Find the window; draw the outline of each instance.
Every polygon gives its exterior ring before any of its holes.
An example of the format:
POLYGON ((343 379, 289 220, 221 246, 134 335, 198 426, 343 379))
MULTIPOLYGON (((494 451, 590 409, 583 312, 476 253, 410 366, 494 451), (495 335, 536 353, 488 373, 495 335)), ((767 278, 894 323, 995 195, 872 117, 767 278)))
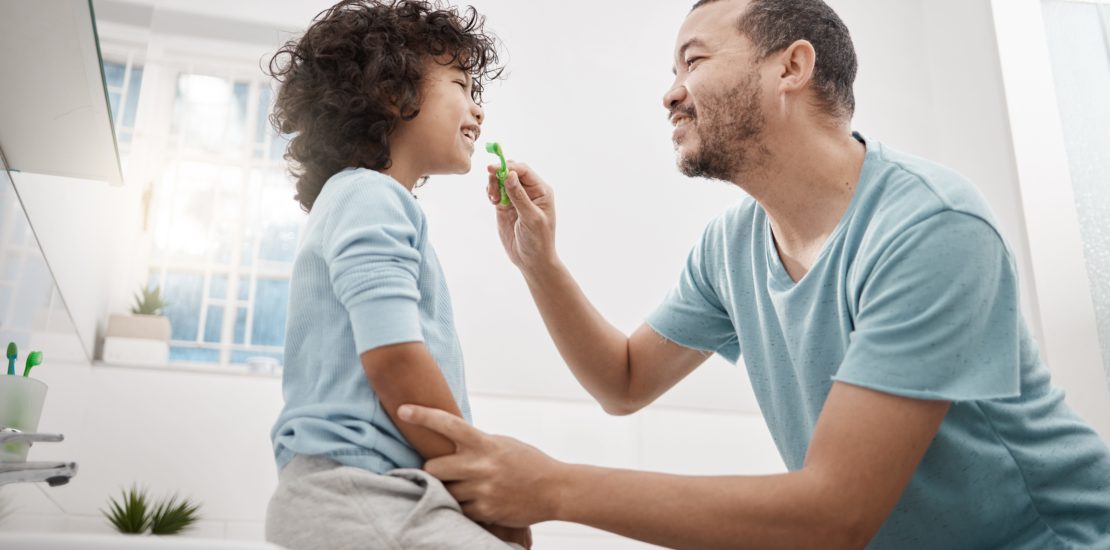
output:
POLYGON ((1110 221, 1110 131, 1110 43, 1110 4, 1087 0, 1044 0, 1042 7, 1071 178, 1096 317, 1105 368, 1110 372, 1110 221))
POLYGON ((148 78, 162 78, 161 85, 148 87, 152 90, 166 90, 165 97, 152 98, 150 105, 161 105, 164 111, 137 121, 142 131, 135 132, 134 106, 142 89, 142 68, 120 63, 104 63, 121 149, 126 136, 157 152, 157 165, 150 168, 152 183, 148 206, 150 238, 149 283, 161 287, 166 306, 163 312, 171 321, 170 362, 175 363, 240 364, 255 356, 280 361, 282 357, 288 289, 293 260, 304 217, 295 200, 283 157, 286 141, 269 127, 268 116, 273 98, 268 79, 254 70, 205 73, 170 61, 148 70, 148 78))
POLYGON ((117 139, 121 149, 126 149, 133 139, 139 94, 142 82, 143 72, 142 66, 136 65, 130 59, 123 62, 116 62, 106 61, 103 66, 112 117, 116 129, 117 139))

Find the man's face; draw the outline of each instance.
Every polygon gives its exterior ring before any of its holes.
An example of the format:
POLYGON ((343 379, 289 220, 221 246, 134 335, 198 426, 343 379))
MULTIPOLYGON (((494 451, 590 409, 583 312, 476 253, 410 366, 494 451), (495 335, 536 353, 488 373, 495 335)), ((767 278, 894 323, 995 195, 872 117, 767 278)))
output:
POLYGON ((700 7, 689 15, 679 32, 675 50, 675 82, 664 98, 664 106, 675 129, 672 137, 680 171, 686 176, 730 180, 762 164, 766 156, 766 149, 760 142, 764 126, 760 74, 754 62, 754 45, 737 30, 737 20, 747 4, 747 0, 720 0, 700 7))

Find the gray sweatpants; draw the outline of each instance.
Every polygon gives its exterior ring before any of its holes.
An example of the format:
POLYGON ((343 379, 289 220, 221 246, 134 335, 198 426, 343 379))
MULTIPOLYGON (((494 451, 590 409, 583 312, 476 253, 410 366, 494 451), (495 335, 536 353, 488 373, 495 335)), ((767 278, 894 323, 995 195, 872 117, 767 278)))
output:
POLYGON ((297 455, 281 472, 278 486, 269 503, 266 520, 266 540, 292 550, 334 550, 375 549, 398 550, 421 549, 492 549, 501 550, 522 548, 517 545, 503 542, 463 515, 458 504, 439 480, 424 471, 415 469, 399 469, 380 475, 358 468, 343 465, 326 457, 297 455))

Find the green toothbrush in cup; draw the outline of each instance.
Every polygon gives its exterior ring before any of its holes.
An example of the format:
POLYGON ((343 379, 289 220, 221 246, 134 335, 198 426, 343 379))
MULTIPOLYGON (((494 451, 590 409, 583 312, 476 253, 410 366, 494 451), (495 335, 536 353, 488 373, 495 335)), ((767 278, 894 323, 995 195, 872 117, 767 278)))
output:
POLYGON ((24 368, 23 377, 29 377, 30 370, 34 367, 42 364, 42 351, 35 351, 30 353, 26 361, 25 370, 24 368))
POLYGON ((8 375, 15 375, 15 363, 18 356, 18 350, 17 346, 14 342, 10 342, 7 347, 6 351, 8 362, 8 375))

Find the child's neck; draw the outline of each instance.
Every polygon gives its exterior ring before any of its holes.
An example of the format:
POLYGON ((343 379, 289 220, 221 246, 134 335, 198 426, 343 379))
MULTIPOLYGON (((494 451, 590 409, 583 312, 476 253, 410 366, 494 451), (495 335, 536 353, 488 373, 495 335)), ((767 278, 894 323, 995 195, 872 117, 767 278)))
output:
POLYGON ((391 167, 381 170, 382 173, 391 177, 400 183, 411 192, 420 178, 417 170, 406 170, 395 163, 391 167))

